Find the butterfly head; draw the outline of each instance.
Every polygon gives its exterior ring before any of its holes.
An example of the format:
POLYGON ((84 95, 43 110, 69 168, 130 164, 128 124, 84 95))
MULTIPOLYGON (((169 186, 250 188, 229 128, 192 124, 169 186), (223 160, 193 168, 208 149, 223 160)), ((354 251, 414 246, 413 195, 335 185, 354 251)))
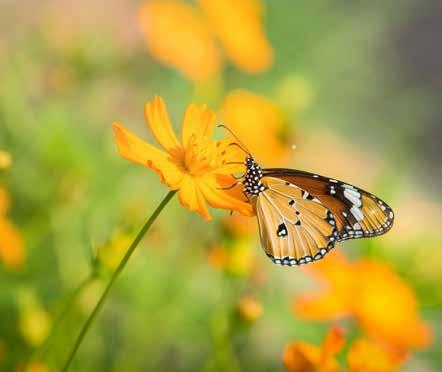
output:
POLYGON ((265 186, 262 184, 261 180, 263 176, 262 168, 255 161, 252 156, 248 155, 244 163, 247 169, 244 178, 242 182, 244 186, 244 190, 246 194, 253 195, 258 195, 265 190, 265 186))

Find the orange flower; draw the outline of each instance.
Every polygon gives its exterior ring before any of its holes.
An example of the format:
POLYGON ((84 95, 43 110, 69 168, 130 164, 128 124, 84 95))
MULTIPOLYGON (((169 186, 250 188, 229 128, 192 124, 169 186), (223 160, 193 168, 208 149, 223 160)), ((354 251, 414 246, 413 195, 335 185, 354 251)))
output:
POLYGON ((175 0, 152 0, 143 5, 139 12, 139 23, 149 50, 153 57, 166 65, 176 68, 188 78, 194 81, 204 81, 215 76, 219 71, 222 63, 222 59, 211 33, 217 35, 225 49, 226 54, 238 68, 250 73, 258 73, 264 71, 273 63, 273 52, 263 29, 260 5, 257 0, 199 0, 200 10, 189 4, 175 0))
POLYGON ((227 216, 223 217, 222 225, 225 231, 228 235, 232 235, 238 237, 250 236, 251 235, 257 236, 258 232, 258 225, 256 220, 245 217, 239 214, 235 214, 227 216))
POLYGON ((342 256, 335 254, 311 268, 310 272, 324 283, 324 289, 318 293, 301 296, 294 302, 294 308, 297 314, 310 319, 325 320, 348 316, 354 317, 365 332, 375 338, 384 342, 400 351, 428 346, 431 339, 431 332, 427 325, 419 318, 417 301, 411 288, 385 264, 365 259, 353 262, 349 262, 342 256))
POLYGON ((221 64, 221 58, 213 40, 204 23, 200 18, 196 9, 190 5, 172 0, 152 0, 142 6, 139 13, 139 22, 150 52, 155 58, 166 65, 177 68, 188 78, 192 80, 206 80, 217 73, 221 64))
POLYGON ((11 269, 15 269, 21 266, 25 258, 24 244, 19 232, 12 222, 5 216, 9 209, 9 197, 4 189, 0 188, 0 257, 3 261, 6 267, 11 269))
POLYGON ((50 370, 45 364, 38 362, 33 362, 28 365, 25 371, 26 372, 49 372, 50 370))
POLYGON ((250 73, 258 73, 267 69, 273 63, 273 51, 270 44, 267 39, 262 24, 262 10, 258 0, 197 0, 207 18, 209 24, 224 46, 226 54, 238 68, 250 73))
POLYGON ((261 317, 263 313, 263 308, 261 303, 253 296, 249 295, 242 297, 238 304, 237 309, 239 316, 244 320, 249 323, 254 323, 257 319, 261 317))
POLYGON ((306 342, 296 341, 286 346, 283 355, 283 361, 287 371, 292 372, 335 372, 340 370, 339 364, 336 362, 335 355, 342 349, 344 342, 343 332, 338 327, 333 327, 328 332, 322 346, 316 346, 306 342))
POLYGON ((287 161, 289 153, 289 148, 281 138, 284 133, 285 127, 284 115, 272 102, 265 98, 254 94, 245 90, 236 90, 227 95, 223 102, 221 110, 221 116, 222 120, 244 143, 252 154, 261 162, 270 164, 274 166, 280 165, 287 161))
POLYGON ((230 141, 215 141, 210 138, 215 125, 215 114, 204 105, 200 106, 193 104, 189 105, 184 113, 182 127, 182 143, 179 142, 172 128, 164 101, 160 97, 156 97, 145 105, 145 114, 149 127, 157 141, 162 145, 163 151, 143 141, 117 122, 113 124, 116 140, 121 156, 131 161, 152 168, 160 177, 161 181, 173 190, 179 190, 179 198, 182 205, 192 211, 198 211, 206 220, 210 220, 210 215, 207 208, 206 202, 213 207, 234 210, 247 215, 253 215, 251 205, 243 201, 242 189, 236 187, 230 190, 221 190, 232 185, 236 182, 231 174, 245 169, 242 165, 226 164, 233 161, 242 161, 245 157, 234 146, 230 146, 230 141))
POLYGON ((401 361, 394 355, 379 346, 378 344, 366 339, 357 339, 352 345, 347 355, 348 372, 393 372, 397 371, 401 363, 401 361))

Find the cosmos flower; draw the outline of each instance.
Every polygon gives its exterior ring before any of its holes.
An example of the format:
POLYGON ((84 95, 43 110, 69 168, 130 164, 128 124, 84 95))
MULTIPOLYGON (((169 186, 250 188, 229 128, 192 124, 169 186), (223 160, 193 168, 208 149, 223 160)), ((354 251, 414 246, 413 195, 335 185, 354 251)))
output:
POLYGON ((0 187, 0 258, 8 269, 15 269, 19 267, 23 264, 25 257, 25 253, 23 240, 16 226, 8 219, 7 215, 10 205, 9 197, 6 191, 0 187))
POLYGON ((340 370, 340 368, 335 356, 342 349, 344 342, 344 336, 342 330, 336 327, 332 327, 328 332, 322 345, 320 346, 314 345, 306 342, 296 341, 286 346, 283 355, 283 360, 285 367, 288 372, 319 372, 336 372, 340 370))
POLYGON ((259 73, 270 67, 273 61, 273 51, 267 39, 263 28, 261 7, 258 0, 220 0, 198 1, 197 6, 177 0, 154 0, 146 2, 139 10, 139 25, 145 39, 150 54, 161 63, 179 70, 186 78, 196 82, 207 81, 218 74, 222 66, 223 58, 221 49, 217 45, 219 41, 227 57, 240 69, 249 73, 259 73), (212 36, 217 36, 217 40, 212 36))
POLYGON ((401 363, 401 362, 393 353, 389 352, 376 343, 371 340, 365 339, 357 339, 352 345, 346 357, 347 361, 348 372, 393 372, 397 371, 401 363))
POLYGON ((290 147, 283 139, 285 133, 286 125, 283 113, 276 105, 266 98, 255 94, 246 90, 236 90, 231 92, 224 98, 220 112, 221 120, 242 140, 249 150, 263 165, 270 164, 272 167, 284 165, 287 161, 290 153, 290 147))
POLYGON ((231 61, 240 69, 249 73, 259 73, 264 71, 270 67, 273 61, 273 51, 264 31, 262 21, 263 10, 259 0, 197 0, 206 17, 208 25, 219 39, 223 46, 226 54, 231 61))
MULTIPOLYGON (((343 333, 341 329, 335 326, 329 330, 322 345, 318 346, 309 343, 298 341, 293 342, 286 347, 283 356, 283 360, 287 371, 292 372, 336 372, 342 370, 335 357, 342 351, 345 341, 343 333)), ((392 351, 382 347, 374 341, 366 338, 359 338, 352 343, 345 358, 347 367, 345 370, 349 372, 393 372, 397 371, 403 361, 392 351)))
POLYGON ((237 312, 241 319, 250 324, 254 323, 262 316, 263 312, 263 307, 260 301, 251 295, 246 295, 242 297, 237 305, 237 312))
POLYGON ((188 4, 172 0, 155 0, 144 3, 139 12, 139 23, 151 55, 164 64, 178 69, 189 79, 194 81, 205 80, 216 74, 220 68, 221 60, 218 50, 205 24, 194 7, 188 4))
POLYGON ((228 164, 232 162, 240 162, 244 161, 244 155, 229 141, 216 141, 211 138, 215 125, 216 114, 203 105, 190 104, 183 115, 181 143, 177 138, 172 128, 164 101, 160 97, 156 97, 145 105, 145 115, 150 129, 163 150, 157 148, 140 139, 119 123, 113 123, 116 142, 121 156, 131 161, 151 168, 158 174, 162 182, 173 190, 178 190, 180 203, 190 210, 199 212, 205 220, 210 220, 207 204, 213 207, 237 211, 245 215, 253 215, 251 204, 245 202, 241 187, 235 187, 229 190, 225 190, 236 182, 231 174, 244 171, 244 166, 240 164, 228 164))
POLYGON ((297 298, 294 303, 294 310, 298 315, 308 319, 323 320, 330 320, 345 317, 353 317, 366 334, 377 340, 381 341, 400 351, 406 352, 407 350, 427 347, 431 341, 431 332, 429 328, 419 317, 417 299, 411 287, 385 264, 377 261, 365 259, 351 262, 340 255, 335 254, 307 270, 323 284, 323 288, 317 292, 310 292, 297 298))

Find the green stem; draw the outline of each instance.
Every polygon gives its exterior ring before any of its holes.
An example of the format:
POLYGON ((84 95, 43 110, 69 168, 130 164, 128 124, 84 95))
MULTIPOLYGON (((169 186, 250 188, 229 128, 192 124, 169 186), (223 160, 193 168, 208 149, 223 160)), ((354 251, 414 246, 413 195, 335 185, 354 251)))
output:
POLYGON ((163 200, 139 232, 129 247, 109 281, 99 300, 83 326, 79 335, 63 367, 62 372, 68 371, 71 364, 84 338, 93 322, 103 305, 112 286, 126 265, 129 259, 138 245, 139 243, 163 209, 174 195, 177 191, 170 191, 163 200))

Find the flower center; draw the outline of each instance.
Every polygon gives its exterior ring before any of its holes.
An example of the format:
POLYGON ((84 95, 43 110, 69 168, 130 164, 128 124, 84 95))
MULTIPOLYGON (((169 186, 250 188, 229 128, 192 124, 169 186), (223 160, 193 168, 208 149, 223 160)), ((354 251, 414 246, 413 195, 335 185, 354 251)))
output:
POLYGON ((183 150, 182 165, 186 172, 193 177, 197 177, 214 170, 221 166, 223 157, 220 150, 220 144, 218 141, 214 141, 205 137, 197 138, 194 134, 189 140, 188 144, 183 150))

